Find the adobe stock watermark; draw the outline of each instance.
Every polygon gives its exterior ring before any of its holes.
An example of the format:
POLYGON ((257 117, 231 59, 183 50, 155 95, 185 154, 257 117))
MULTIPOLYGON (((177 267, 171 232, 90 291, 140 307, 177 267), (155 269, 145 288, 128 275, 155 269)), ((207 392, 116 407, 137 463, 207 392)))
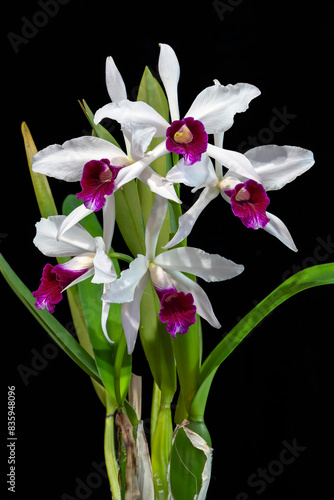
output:
MULTIPOLYGON (((17 369, 25 386, 28 386, 31 380, 34 379, 49 366, 50 361, 56 358, 62 350, 56 343, 49 342, 42 347, 42 348, 38 350, 34 348, 30 351, 32 355, 30 361, 26 364, 18 364, 17 369)), ((100 306, 92 297, 87 300, 85 312, 85 318, 88 323, 93 320, 100 317, 101 313, 100 306)), ((69 321, 63 326, 74 338, 78 338, 78 333, 81 334, 76 329, 73 321, 69 321)))
MULTIPOLYGON (((334 253, 334 242, 330 233, 324 238, 319 235, 316 239, 317 244, 314 248, 313 253, 302 260, 300 264, 294 264, 282 274, 281 281, 284 282, 296 273, 307 268, 322 264, 329 260, 334 253)), ((256 312, 252 309, 262 303, 256 299, 252 301, 252 308, 248 314, 243 317, 239 315, 236 319, 236 327, 241 332, 245 326, 245 321, 249 322, 251 329, 244 339, 239 344, 246 342, 255 331, 255 327, 259 327, 270 315, 275 313, 275 309, 272 308, 276 301, 275 295, 271 295, 264 304, 260 305, 256 312)), ((231 340, 226 331, 223 336, 228 347, 230 344, 232 351, 235 347, 234 341, 235 335, 231 340)), ((238 331, 235 334, 237 335, 238 331)))
POLYGON ((0 246, 2 242, 8 237, 8 233, 0 233, 0 246))
POLYGON ((106 470, 105 461, 98 463, 94 460, 91 465, 93 471, 90 471, 84 479, 77 477, 75 479, 75 487, 74 496, 70 494, 66 493, 61 495, 61 500, 86 500, 91 497, 92 493, 100 487, 105 482, 107 482, 108 475, 106 470))
MULTIPOLYGON (((17 370, 23 382, 23 383, 27 388, 32 379, 34 379, 49 366, 50 361, 54 360, 58 355, 60 351, 60 348, 57 344, 49 342, 42 347, 40 351, 34 348, 30 351, 32 356, 30 360, 27 364, 21 364, 17 365, 17 370)), ((73 335, 75 335, 74 323, 70 322, 64 327, 73 335)))
POLYGON ((283 447, 277 458, 269 462, 265 468, 259 467, 256 472, 251 473, 247 480, 247 485, 252 489, 252 493, 243 492, 239 492, 234 500, 250 500, 254 498, 254 494, 259 495, 265 492, 267 486, 272 484, 280 476, 284 473, 286 467, 294 463, 307 448, 306 446, 303 446, 298 443, 296 438, 293 438, 292 443, 285 440, 282 443, 283 447))
POLYGON ((313 251, 313 254, 308 256, 304 258, 300 264, 294 264, 282 274, 282 281, 284 281, 294 274, 302 270, 312 266, 318 265, 327 261, 334 253, 334 241, 332 241, 332 236, 330 233, 325 239, 319 236, 316 238, 317 246, 316 245, 313 251))
POLYGON ((249 135, 246 140, 243 141, 238 145, 237 150, 240 153, 244 153, 251 147, 255 147, 272 143, 273 140, 276 134, 281 132, 289 125, 291 121, 297 117, 297 115, 288 111, 287 106, 283 106, 282 110, 280 110, 275 107, 272 110, 273 115, 270 120, 268 126, 260 129, 256 136, 249 135))
POLYGON ((235 9, 237 7, 242 3, 243 3, 243 0, 227 0, 224 2, 218 0, 214 0, 212 4, 221 22, 225 20, 225 14, 228 13, 232 13, 235 9))
POLYGON ((50 19, 54 18, 58 13, 60 9, 60 6, 68 4, 71 0, 38 0, 37 4, 40 10, 36 10, 34 14, 29 19, 26 15, 20 18, 22 23, 20 31, 20 34, 12 32, 7 33, 7 37, 13 49, 16 54, 20 51, 21 47, 29 43, 31 39, 35 38, 39 31, 47 25, 50 19))

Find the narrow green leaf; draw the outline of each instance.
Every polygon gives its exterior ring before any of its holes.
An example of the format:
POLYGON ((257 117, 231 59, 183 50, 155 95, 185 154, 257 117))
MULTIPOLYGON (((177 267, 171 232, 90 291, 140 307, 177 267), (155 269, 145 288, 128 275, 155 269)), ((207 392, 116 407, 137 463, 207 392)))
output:
POLYGON ((118 143, 112 135, 100 124, 95 124, 94 119, 94 115, 85 101, 84 99, 81 104, 80 100, 79 103, 89 122, 92 128, 92 135, 106 140, 112 143, 118 147, 120 147, 118 143))
POLYGON ((202 366, 200 377, 201 384, 192 404, 191 411, 191 415, 203 416, 207 397, 213 377, 221 363, 225 360, 263 318, 285 301, 294 295, 304 290, 314 287, 323 285, 334 284, 334 263, 322 264, 305 269, 295 274, 280 285, 255 307, 228 333, 210 354, 205 361, 202 366))
POLYGON ((134 179, 115 192, 116 218, 116 222, 124 240, 132 255, 136 257, 139 253, 145 255, 145 237, 141 206, 138 194, 137 185, 134 179))
POLYGON ((32 171, 32 158, 37 152, 36 147, 27 124, 24 121, 21 126, 21 131, 23 136, 27 160, 36 198, 42 218, 57 214, 57 210, 54 201, 48 181, 46 176, 32 171))
MULTIPOLYGON (((179 335, 177 338, 173 339, 173 346, 178 378, 179 378, 182 400, 186 410, 189 413, 192 401, 198 389, 200 380, 200 371, 201 359, 202 341, 201 322, 200 317, 196 314, 196 323, 192 325, 186 335, 179 335)), ((181 421, 185 418, 188 418, 188 415, 183 415, 181 421)))
POLYGON ((144 101, 156 110, 164 118, 169 122, 169 111, 168 102, 164 92, 161 86, 157 80, 152 74, 148 67, 145 68, 140 84, 137 97, 137 101, 144 101))
POLYGON ((59 322, 52 314, 45 310, 40 310, 35 307, 35 301, 30 290, 23 283, 9 265, 0 253, 0 269, 4 277, 13 290, 27 308, 35 318, 43 327, 55 342, 68 354, 71 359, 91 377, 95 379, 98 383, 102 384, 94 360, 85 350, 59 322))
MULTIPOLYGON (((160 114, 164 118, 169 122, 169 111, 168 102, 163 90, 156 78, 154 78, 147 66, 145 68, 138 91, 137 101, 142 101, 148 104, 160 114)), ((171 162, 170 155, 166 155, 166 156, 159 158, 152 162, 151 167, 158 173, 164 177, 171 166, 171 162)), ((164 139, 160 138, 153 138, 149 147, 148 150, 152 150, 164 139)))

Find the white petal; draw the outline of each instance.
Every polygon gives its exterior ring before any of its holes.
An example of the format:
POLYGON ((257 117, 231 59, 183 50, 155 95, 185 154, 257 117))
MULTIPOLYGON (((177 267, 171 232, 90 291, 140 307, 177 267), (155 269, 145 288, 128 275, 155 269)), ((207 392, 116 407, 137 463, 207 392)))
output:
POLYGON ((57 234, 66 216, 51 216, 47 219, 43 218, 36 225, 37 232, 33 242, 38 249, 45 255, 52 257, 57 257, 74 256, 84 252, 95 252, 95 244, 94 239, 81 225, 77 224, 70 229, 66 234, 63 234, 61 238, 57 241, 57 234))
POLYGON ((212 326, 216 328, 220 328, 221 326, 213 311, 211 303, 207 295, 201 287, 194 281, 184 275, 180 272, 176 271, 168 271, 171 278, 175 281, 177 290, 186 293, 192 293, 196 307, 196 312, 203 318, 212 326))
POLYGON ((214 133, 221 133, 229 129, 233 124, 235 114, 246 110, 251 100, 261 93, 255 86, 245 83, 237 83, 239 84, 225 86, 218 84, 206 88, 197 96, 188 112, 185 116, 191 116, 203 123, 208 134, 214 133))
POLYGON ((120 123, 124 128, 130 128, 134 126, 138 127, 145 126, 150 126, 156 129, 154 136, 157 137, 164 137, 169 126, 168 122, 156 111, 146 103, 141 101, 137 101, 133 102, 126 99, 118 102, 105 105, 96 112, 94 119, 95 123, 99 123, 104 118, 108 118, 113 119, 120 123))
MULTIPOLYGON (((108 334, 107 327, 107 322, 111 303, 109 302, 102 301, 101 323, 101 326, 104 334, 107 339, 110 343, 114 343, 110 338, 108 334)), ((109 286, 109 284, 104 284, 103 293, 103 294, 108 290, 109 286)))
POLYGON ((168 44, 160 44, 160 53, 158 65, 159 74, 166 91, 171 117, 171 121, 179 120, 179 116, 178 97, 177 88, 180 75, 180 68, 178 60, 174 51, 168 44))
MULTIPOLYGON (((222 133, 218 133, 214 134, 214 145, 220 148, 222 148, 223 147, 224 133, 223 131, 222 133)), ((215 164, 215 169, 217 177, 220 179, 223 177, 223 173, 222 166, 216 159, 215 164)))
POLYGON ((191 247, 178 247, 162 253, 155 258, 154 262, 169 272, 169 270, 173 270, 190 273, 203 279, 208 282, 212 282, 221 281, 232 278, 238 275, 244 270, 244 266, 236 264, 232 261, 225 258, 217 254, 210 254, 200 249, 191 247))
POLYGON ((277 190, 281 188, 286 184, 293 181, 296 177, 307 171, 314 163, 313 152, 302 148, 291 146, 266 145, 253 148, 244 154, 250 161, 261 178, 261 182, 266 190, 277 190))
POLYGON ((58 239, 63 239, 63 237, 64 233, 74 226, 76 224, 85 217, 93 212, 93 210, 88 209, 82 204, 72 211, 69 215, 65 217, 58 231, 57 238, 58 239))
POLYGON ((257 182, 261 182, 261 178, 252 165, 248 158, 244 155, 238 152, 216 147, 208 143, 207 154, 215 159, 225 167, 230 170, 249 179, 257 180, 257 182))
POLYGON ((112 262, 110 258, 106 255, 105 250, 105 245, 101 237, 95 237, 96 247, 96 253, 94 259, 94 265, 95 273, 91 283, 111 283, 117 279, 117 274, 115 270, 112 262))
POLYGON ((179 160, 177 164, 167 173, 166 178, 172 182, 177 183, 182 183, 188 186, 195 187, 196 190, 206 186, 212 186, 218 183, 218 179, 210 159, 207 154, 203 154, 201 160, 194 165, 186 165, 183 158, 179 160))
POLYGON ((139 327, 140 321, 140 303, 142 295, 147 284, 149 279, 149 272, 143 276, 139 282, 135 291, 134 298, 131 302, 122 304, 121 313, 123 327, 127 342, 128 354, 132 354, 134 349, 139 327))
POLYGON ((106 76, 106 84, 108 93, 110 97, 111 101, 116 102, 127 98, 127 94, 125 85, 122 77, 112 57, 108 57, 106 60, 106 66, 105 70, 106 76))
POLYGON ((284 244, 293 251, 297 251, 297 249, 289 231, 283 222, 276 216, 266 211, 266 215, 270 218, 270 222, 264 227, 264 231, 265 230, 280 240, 284 244))
POLYGON ((148 185, 151 191, 165 198, 169 199, 178 203, 181 203, 181 201, 177 196, 172 182, 168 181, 168 180, 157 173, 150 167, 146 167, 138 177, 140 181, 148 185))
POLYGON ((84 136, 67 141, 62 145, 52 145, 40 151, 33 157, 32 164, 33 171, 63 180, 72 182, 81 180, 84 165, 89 161, 94 160, 100 160, 107 157, 111 163, 115 165, 112 160, 115 158, 124 157, 124 153, 117 147, 111 143, 103 139, 90 136, 84 136))
POLYGON ((212 200, 218 196, 219 192, 218 188, 205 188, 200 195, 198 199, 190 209, 186 213, 179 217, 178 222, 178 230, 174 236, 163 248, 166 249, 170 248, 176 245, 182 241, 190 234, 195 223, 197 219, 201 213, 210 202, 212 200))
POLYGON ((142 255, 138 255, 136 259, 130 264, 129 268, 121 273, 121 277, 113 282, 102 297, 103 302, 104 301, 115 303, 121 303, 130 302, 134 299, 135 289, 139 282, 146 273, 148 273, 148 260, 142 255))
POLYGON ((125 137, 130 145, 131 153, 131 158, 136 161, 142 158, 153 138, 156 132, 156 128, 150 125, 142 125, 138 126, 137 124, 127 123, 126 127, 122 127, 122 131, 125 137))
POLYGON ((146 227, 145 234, 146 256, 149 261, 153 260, 155 255, 156 247, 159 235, 167 210, 168 206, 168 201, 164 198, 156 195, 155 201, 148 219, 146 227))
POLYGON ((148 165, 156 159, 168 153, 168 152, 165 146, 165 141, 160 142, 153 150, 148 152, 145 157, 138 161, 120 170, 117 176, 115 183, 115 189, 118 189, 125 184, 131 180, 138 177, 144 170, 148 165))

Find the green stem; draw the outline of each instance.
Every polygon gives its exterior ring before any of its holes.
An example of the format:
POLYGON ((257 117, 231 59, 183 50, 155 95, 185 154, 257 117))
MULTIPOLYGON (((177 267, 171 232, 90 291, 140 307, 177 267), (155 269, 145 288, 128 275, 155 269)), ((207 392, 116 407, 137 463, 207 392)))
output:
POLYGON ((161 400, 161 392, 155 380, 154 379, 153 386, 152 402, 151 411, 151 424, 150 428, 151 438, 151 443, 152 441, 154 436, 156 423, 157 423, 158 416, 161 400))
POLYGON ((170 405, 166 406, 162 404, 158 414, 151 448, 152 448, 151 456, 155 493, 156 497, 160 500, 167 500, 168 493, 167 470, 170 456, 173 431, 171 412, 170 405))
POLYGON ((129 256, 129 255, 117 252, 109 252, 108 256, 112 259, 122 260, 126 262, 130 263, 134 260, 133 257, 129 256))
POLYGON ((118 477, 118 468, 116 456, 114 433, 114 425, 116 408, 107 392, 106 393, 106 415, 105 426, 104 449, 106 466, 110 485, 112 493, 113 500, 121 500, 121 494, 119 486, 118 477))

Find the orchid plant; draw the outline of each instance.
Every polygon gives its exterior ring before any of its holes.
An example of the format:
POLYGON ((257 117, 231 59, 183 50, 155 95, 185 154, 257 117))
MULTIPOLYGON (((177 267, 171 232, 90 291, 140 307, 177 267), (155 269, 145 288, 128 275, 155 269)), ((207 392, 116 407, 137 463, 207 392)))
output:
POLYGON ((212 381, 220 365, 263 318, 289 297, 309 287, 334 283, 334 264, 324 264, 303 270, 285 281, 261 302, 226 335, 206 358, 202 359, 202 319, 205 329, 221 327, 208 297, 196 278, 212 283, 237 278, 245 267, 218 254, 209 254, 205 250, 188 246, 187 238, 196 227, 196 220, 211 200, 220 195, 243 225, 254 230, 264 229, 293 251, 297 250, 290 232, 280 219, 267 211, 269 201, 268 192, 282 188, 312 167, 314 160, 312 152, 299 147, 270 145, 256 147, 243 154, 223 148, 224 133, 233 126, 235 113, 245 112, 260 92, 255 86, 244 83, 224 86, 216 80, 199 94, 184 117, 180 119, 178 93, 180 69, 176 54, 169 45, 161 44, 158 68, 162 86, 146 67, 139 89, 137 101, 130 101, 121 75, 111 57, 106 59, 106 85, 111 101, 93 114, 85 101, 80 104, 92 128, 92 135, 72 139, 61 145, 55 144, 37 151, 27 125, 23 122, 22 129, 32 180, 42 219, 36 223, 34 244, 45 257, 58 260, 56 264, 48 262, 40 272, 42 277, 34 292, 30 292, 1 255, 1 270, 13 290, 50 335, 91 379, 95 390, 106 410, 104 450, 113 499, 161 499, 204 500, 208 491, 212 458, 212 440, 203 418, 212 381), (132 373, 131 363, 138 335, 153 377, 150 448, 147 443, 141 418, 141 378, 132 373), (63 203, 62 214, 58 215, 47 180, 47 176, 76 184, 76 195, 70 193, 63 203), (56 307, 66 292, 78 340, 56 320, 56 307), (119 124, 124 144, 122 148, 100 122, 107 117, 119 124), (182 188, 202 191, 196 201, 184 214, 182 208, 182 188), (117 251, 118 241, 113 239, 116 223, 128 250, 126 254, 117 251), (178 398, 176 410, 172 416, 171 403, 177 393, 178 398))

